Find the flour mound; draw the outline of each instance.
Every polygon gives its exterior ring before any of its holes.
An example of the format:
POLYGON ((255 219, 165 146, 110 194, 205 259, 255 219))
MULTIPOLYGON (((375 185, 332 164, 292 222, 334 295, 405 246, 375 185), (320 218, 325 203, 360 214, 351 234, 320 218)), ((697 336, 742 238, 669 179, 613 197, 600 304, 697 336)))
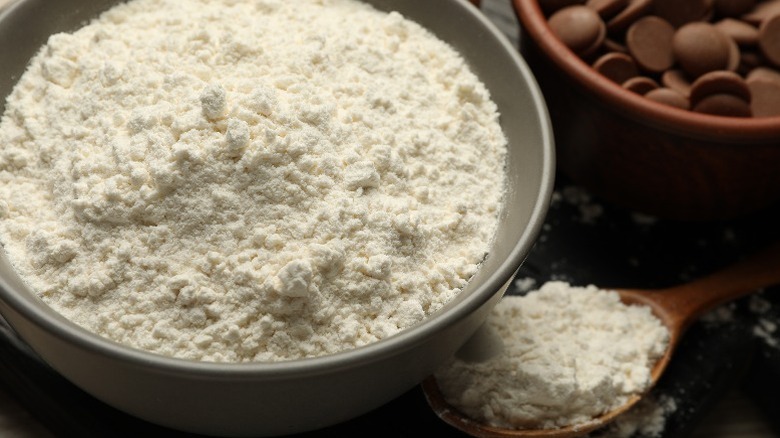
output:
POLYGON ((644 392, 651 382, 651 370, 656 361, 663 355, 669 339, 668 331, 646 306, 626 306, 615 292, 598 289, 594 286, 575 287, 563 282, 552 281, 524 296, 505 296, 488 317, 485 328, 504 344, 491 357, 481 360, 452 359, 436 373, 437 381, 447 401, 471 417, 497 427, 521 429, 552 429, 585 423, 626 403, 631 396, 644 392))
POLYGON ((208 0, 136 0, 116 7, 75 33, 54 35, 35 58, 9 98, 0 127, 0 238, 12 264, 43 301, 83 327, 121 343, 166 355, 206 361, 273 361, 324 355, 371 343, 414 325, 452 299, 465 285, 489 250, 503 196, 506 143, 488 92, 453 49, 398 13, 381 13, 355 0, 208 0))

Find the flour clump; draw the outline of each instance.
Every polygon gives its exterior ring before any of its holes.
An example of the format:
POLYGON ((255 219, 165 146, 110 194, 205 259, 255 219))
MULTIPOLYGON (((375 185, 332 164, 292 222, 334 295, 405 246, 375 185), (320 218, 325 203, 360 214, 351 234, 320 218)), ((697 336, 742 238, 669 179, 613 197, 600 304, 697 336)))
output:
POLYGON ((112 340, 164 355, 219 362, 276 361, 329 354, 371 343, 410 327, 443 306, 465 286, 487 254, 497 224, 505 183, 506 141, 488 91, 453 49, 398 13, 383 13, 355 0, 252 1, 136 0, 115 7, 73 34, 54 34, 34 59, 8 99, 0 127, 0 239, 13 266, 38 296, 72 321, 112 340))
POLYGON ((482 337, 496 344, 485 357, 454 357, 435 374, 446 401, 470 417, 497 427, 517 429, 552 429, 581 424, 625 404, 631 396, 644 392, 651 382, 651 369, 664 352, 669 340, 669 332, 646 306, 629 306, 622 303, 617 293, 590 286, 578 287, 557 281, 551 281, 524 296, 505 296, 488 317, 482 337))

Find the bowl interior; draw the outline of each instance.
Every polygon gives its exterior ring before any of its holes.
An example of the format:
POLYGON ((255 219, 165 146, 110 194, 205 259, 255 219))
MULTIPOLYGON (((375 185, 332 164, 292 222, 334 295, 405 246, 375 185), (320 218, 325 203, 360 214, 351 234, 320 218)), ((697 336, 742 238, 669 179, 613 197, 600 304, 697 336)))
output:
POLYGON ((672 132, 705 140, 722 141, 761 142, 780 139, 780 117, 746 118, 727 117, 696 113, 676 108, 649 100, 620 86, 600 74, 562 43, 548 26, 546 18, 539 5, 538 0, 513 0, 513 6, 526 35, 531 38, 545 56, 561 71, 581 88, 600 101, 652 126, 672 132))

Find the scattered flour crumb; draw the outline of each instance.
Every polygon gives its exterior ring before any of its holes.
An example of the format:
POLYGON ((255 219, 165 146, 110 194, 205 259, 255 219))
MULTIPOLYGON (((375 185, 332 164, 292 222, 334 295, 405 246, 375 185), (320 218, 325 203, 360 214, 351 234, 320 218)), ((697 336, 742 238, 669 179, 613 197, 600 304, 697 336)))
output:
MULTIPOLYGON (((766 316, 772 309, 772 303, 759 293, 750 296, 747 300, 747 308, 752 314, 756 316, 755 322, 752 327, 752 333, 763 341, 767 346, 775 348, 780 348, 780 340, 777 335, 777 323, 766 316)), ((735 321, 736 304, 732 302, 722 305, 702 316, 701 321, 705 323, 721 325, 735 321)))
POLYGON ((719 306, 711 311, 704 314, 700 319, 702 321, 706 323, 715 324, 721 324, 735 321, 735 307, 734 303, 728 303, 723 305, 719 306))
POLYGON ((766 345, 775 348, 780 348, 780 340, 777 336, 777 323, 767 318, 765 315, 772 310, 772 303, 759 294, 749 296, 748 307, 751 312, 758 316, 758 320, 753 327, 753 331, 754 335, 762 339, 766 345))
POLYGON ((657 217, 638 212, 634 212, 630 215, 634 223, 640 225, 648 226, 656 224, 658 221, 657 217))
POLYGON ((600 204, 594 202, 591 194, 581 187, 575 186, 566 186, 561 191, 562 198, 568 203, 577 207, 580 215, 578 219, 581 223, 590 224, 594 224, 599 217, 603 216, 604 211, 604 207, 600 204))
POLYGON ((772 304, 765 298, 759 294, 754 294, 749 297, 748 302, 748 307, 750 311, 756 314, 765 314, 771 310, 772 304))
POLYGON ((525 293, 530 291, 535 287, 537 283, 535 279, 530 277, 526 277, 524 278, 516 278, 514 282, 515 287, 522 293, 525 293))
POLYGON ((768 346, 776 348, 780 347, 780 342, 776 336, 777 324, 774 322, 764 318, 759 318, 759 319, 753 328, 753 333, 764 341, 768 346))

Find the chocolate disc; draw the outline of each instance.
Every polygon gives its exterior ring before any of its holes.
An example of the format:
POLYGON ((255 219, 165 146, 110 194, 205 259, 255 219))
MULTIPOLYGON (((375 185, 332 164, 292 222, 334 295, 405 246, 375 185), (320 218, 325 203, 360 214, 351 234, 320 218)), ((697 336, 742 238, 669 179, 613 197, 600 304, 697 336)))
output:
POLYGON ((715 13, 721 16, 728 17, 737 17, 750 11, 756 4, 756 0, 713 0, 713 6, 715 13))
POLYGON ((628 30, 626 34, 626 43, 629 51, 641 68, 650 72, 659 73, 671 68, 675 61, 672 49, 672 43, 675 33, 674 27, 664 19, 654 16, 647 16, 636 21, 628 30))
POLYGON ((740 17, 742 20, 758 26, 764 21, 776 15, 780 14, 780 0, 767 0, 759 3, 750 11, 740 17))
POLYGON ((653 4, 653 0, 629 0, 628 5, 621 11, 607 22, 607 28, 610 33, 617 33, 624 30, 639 18, 646 15, 651 11, 653 4))
POLYGON ((629 2, 628 0, 587 0, 586 5, 587 6, 593 9, 603 18, 608 18, 613 16, 625 8, 629 2))
POLYGON ((657 83, 652 79, 648 77, 642 76, 638 76, 628 80, 622 84, 622 87, 641 95, 645 95, 646 93, 659 87, 657 83))
POLYGON ((594 10, 582 5, 576 6, 571 6, 561 9, 551 16, 548 22, 550 28, 555 35, 568 47, 574 52, 581 56, 585 56, 596 50, 604 40, 606 32, 605 24, 600 17, 594 10))
POLYGON ((780 82, 764 80, 752 80, 748 85, 753 95, 751 103, 751 108, 753 116, 758 117, 765 117, 780 116, 780 82))
POLYGON ((745 22, 730 18, 726 18, 714 24, 716 28, 733 39, 739 46, 750 46, 755 45, 758 41, 758 29, 754 26, 745 22))
POLYGON ((632 57, 626 54, 617 52, 612 52, 601 56, 592 66, 595 70, 609 79, 618 84, 622 84, 629 79, 639 75, 638 69, 632 57))
POLYGON ((728 69, 732 55, 732 48, 729 42, 729 38, 711 24, 704 22, 693 22, 685 25, 677 30, 673 39, 673 51, 675 58, 685 72, 694 78, 711 71, 728 69))
POLYGON ((753 69, 747 74, 745 79, 748 84, 753 81, 758 80, 763 80, 772 82, 776 82, 780 85, 780 71, 773 69, 769 67, 758 67, 753 69))
POLYGON ((675 27, 679 27, 690 22, 703 20, 712 9, 712 0, 653 0, 654 13, 669 22, 675 27))
POLYGON ((676 69, 677 70, 667 70, 662 76, 661 80, 664 86, 675 90, 685 96, 689 96, 691 88, 691 83, 684 72, 676 69))
POLYGON ((740 65, 741 59, 741 53, 737 44, 731 37, 725 36, 728 42, 729 48, 729 56, 727 64, 726 70, 733 71, 737 71, 740 65))
POLYGON ((693 111, 707 114, 731 117, 751 117, 752 113, 750 106, 748 102, 734 95, 733 94, 715 94, 708 96, 693 107, 693 111))
POLYGON ((762 23, 759 29, 758 43, 762 53, 768 61, 776 66, 780 66, 780 15, 775 15, 762 23))
POLYGON ((686 110, 690 108, 689 100, 684 95, 677 91, 667 87, 651 90, 644 95, 645 98, 674 107, 686 110))
POLYGON ((729 71, 714 71, 703 75, 693 82, 690 94, 690 100, 691 106, 695 107, 708 96, 716 94, 730 94, 750 103, 751 97, 751 93, 745 80, 737 74, 729 71))

